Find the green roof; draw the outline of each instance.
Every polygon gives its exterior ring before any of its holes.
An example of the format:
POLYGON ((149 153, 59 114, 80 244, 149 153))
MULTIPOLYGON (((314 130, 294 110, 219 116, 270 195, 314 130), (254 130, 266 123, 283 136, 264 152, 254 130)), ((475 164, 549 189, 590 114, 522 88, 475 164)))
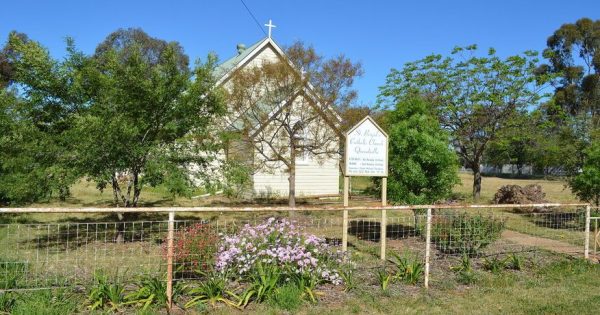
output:
POLYGON ((249 55, 262 43, 269 38, 264 38, 247 48, 243 51, 235 56, 225 61, 215 68, 213 73, 216 79, 220 79, 229 71, 238 65, 239 61, 240 62, 249 55))

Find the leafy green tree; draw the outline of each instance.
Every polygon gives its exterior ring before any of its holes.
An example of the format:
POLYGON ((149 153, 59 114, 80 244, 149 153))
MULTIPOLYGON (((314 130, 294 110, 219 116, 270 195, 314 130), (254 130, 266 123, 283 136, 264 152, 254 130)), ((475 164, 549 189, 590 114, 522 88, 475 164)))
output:
POLYGON ((544 82, 546 78, 536 76, 538 59, 536 53, 530 51, 503 59, 497 56, 494 49, 490 49, 486 56, 479 57, 475 55, 477 47, 474 45, 463 48, 455 48, 451 56, 431 55, 415 62, 407 63, 402 70, 393 69, 387 77, 386 83, 381 89, 380 104, 394 104, 413 95, 419 95, 428 99, 430 103, 436 105, 434 109, 442 126, 450 132, 453 144, 459 156, 474 173, 473 198, 478 201, 481 189, 481 165, 487 145, 497 137, 497 133, 511 120, 514 114, 537 102, 540 98, 540 82, 544 82))
POLYGON ((534 151, 537 141, 537 127, 530 113, 524 111, 522 112, 516 112, 513 119, 507 123, 506 127, 499 131, 495 139, 491 141, 486 149, 484 156, 486 163, 492 165, 501 166, 505 164, 511 164, 516 166, 518 175, 522 175, 524 165, 534 164, 534 151))
MULTIPOLYGON (((127 207, 137 206, 142 188, 147 185, 155 186, 163 183, 173 195, 188 195, 195 185, 194 175, 200 175, 209 162, 211 149, 215 149, 210 124, 222 110, 221 94, 214 86, 212 75, 215 58, 210 56, 205 64, 200 62, 190 71, 187 58, 179 45, 153 38, 137 29, 115 31, 99 46, 94 56, 88 56, 76 50, 71 40, 67 41, 68 56, 61 62, 52 59, 46 50, 37 43, 13 34, 9 37, 11 78, 23 91, 23 103, 13 120, 22 131, 12 133, 30 140, 8 153, 14 162, 23 160, 19 165, 32 165, 43 160, 42 175, 50 173, 56 178, 67 170, 63 177, 66 184, 84 176, 95 181, 100 189, 111 186, 115 204, 127 207)), ((23 181, 29 181, 32 189, 38 187, 40 175, 36 180, 24 177, 23 181)), ((18 169, 15 165, 10 165, 13 170, 18 169)))
POLYGON ((202 175, 204 169, 210 161, 211 151, 215 148, 210 126, 213 119, 223 111, 221 94, 215 89, 212 74, 216 59, 210 55, 205 63, 197 62, 194 69, 190 70, 187 57, 178 43, 165 41, 151 37, 139 29, 120 29, 108 36, 80 71, 82 91, 90 97, 87 106, 77 114, 70 134, 77 157, 77 167, 83 174, 95 181, 100 189, 111 186, 115 204, 127 207, 137 206, 142 188, 147 185, 154 186, 164 184, 173 195, 189 195, 195 184, 194 178, 202 175))
POLYGON ((557 106, 552 98, 546 102, 540 105, 539 108, 528 114, 529 118, 525 125, 520 127, 524 137, 530 138, 532 146, 529 155, 530 162, 534 167, 536 171, 545 175, 555 175, 572 174, 577 171, 581 167, 583 159, 583 151, 587 145, 587 141, 581 141, 586 138, 581 135, 584 130, 580 128, 574 123, 575 119, 563 114, 561 119, 557 121, 557 117, 549 113, 557 106))
POLYGON ((449 142, 449 136, 441 127, 436 117, 431 114, 431 106, 421 98, 411 98, 397 103, 395 109, 389 113, 387 120, 389 136, 389 157, 388 198, 392 201, 404 204, 430 204, 446 198, 451 192, 453 186, 459 182, 457 173, 458 169, 458 161, 455 153, 451 148, 449 142))
MULTIPOLYGON (((11 61, 11 56, 15 55, 11 46, 7 44, 0 51, 0 88, 4 88, 11 84, 14 78, 15 74, 15 70, 14 66, 11 61)), ((8 36, 17 36, 24 42, 30 41, 27 34, 12 31, 8 36)))
POLYGON ((571 189, 581 200, 594 203, 596 206, 600 206, 600 144, 596 142, 589 148, 585 150, 585 161, 579 174, 569 179, 569 185, 571 189))
POLYGON ((5 79, 2 83, 7 84, 0 93, 0 110, 2 118, 2 132, 0 136, 0 193, 6 201, 13 203, 24 203, 37 201, 56 193, 62 200, 69 195, 69 186, 78 178, 70 166, 71 156, 64 134, 71 126, 70 112, 74 109, 73 105, 78 99, 69 93, 69 82, 73 82, 72 69, 77 66, 78 57, 70 50, 67 60, 60 62, 52 59, 47 51, 38 43, 30 40, 23 34, 12 32, 6 45, 2 51, 10 71, 1 73, 5 79))

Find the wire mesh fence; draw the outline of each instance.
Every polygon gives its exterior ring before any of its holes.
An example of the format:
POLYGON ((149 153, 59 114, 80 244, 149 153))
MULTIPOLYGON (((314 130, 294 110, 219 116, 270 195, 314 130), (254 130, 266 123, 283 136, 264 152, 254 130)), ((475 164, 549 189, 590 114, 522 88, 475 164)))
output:
MULTIPOLYGON (((378 208, 353 209, 350 213, 345 232, 341 209, 329 211, 275 211, 200 213, 178 211, 173 223, 173 281, 188 280, 198 278, 198 271, 214 265, 214 255, 219 249, 219 243, 224 237, 234 235, 246 226, 257 226, 270 217, 292 220, 298 229, 323 239, 332 251, 342 251, 343 240, 347 238, 347 248, 359 269, 371 269, 380 267, 382 231, 385 231, 387 257, 410 256, 431 266, 432 282, 441 277, 465 255, 482 261, 496 257, 504 258, 514 254, 533 255, 540 251, 583 256, 586 246, 586 233, 596 245, 598 233, 590 230, 590 222, 596 222, 584 205, 554 205, 542 207, 500 207, 480 206, 458 207, 427 206, 406 208, 388 207, 385 230, 381 225, 382 219, 378 208)), ((51 222, 22 223, 14 218, 5 218, 0 225, 0 289, 17 289, 80 285, 84 285, 93 279, 94 273, 100 270, 123 282, 132 281, 141 276, 166 277, 169 251, 168 244, 169 221, 166 214, 156 214, 149 220, 142 217, 127 221, 94 222, 94 218, 62 219, 51 222)))

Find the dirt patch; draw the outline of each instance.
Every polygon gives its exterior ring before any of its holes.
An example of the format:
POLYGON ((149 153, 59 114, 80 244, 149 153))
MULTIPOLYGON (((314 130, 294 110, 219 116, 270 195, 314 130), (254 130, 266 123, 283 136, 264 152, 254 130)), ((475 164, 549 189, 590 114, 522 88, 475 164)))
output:
POLYGON ((555 252, 580 256, 583 256, 583 248, 576 246, 560 241, 525 234, 510 230, 505 230, 502 234, 502 239, 519 245, 526 246, 536 247, 555 252))

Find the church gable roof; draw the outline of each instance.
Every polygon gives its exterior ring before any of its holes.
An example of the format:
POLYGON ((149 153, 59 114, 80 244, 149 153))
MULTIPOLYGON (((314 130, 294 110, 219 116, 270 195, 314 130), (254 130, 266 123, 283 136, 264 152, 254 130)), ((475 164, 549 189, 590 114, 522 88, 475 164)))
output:
MULTIPOLYGON (((245 66, 264 51, 265 47, 269 46, 280 58, 285 59, 285 53, 270 37, 266 37, 247 48, 233 57, 220 64, 214 71, 214 75, 217 80, 217 85, 223 85, 235 72, 235 71, 245 66)), ((326 111, 321 112, 328 124, 339 134, 343 136, 339 128, 339 123, 341 122, 341 118, 337 112, 333 109, 328 107, 327 108, 323 107, 318 97, 311 84, 310 83, 305 87, 304 96, 310 98, 315 103, 311 105, 326 111), (328 112, 333 115, 333 120, 330 119, 325 112, 328 112)), ((235 117, 232 122, 232 125, 239 123, 235 117)), ((297 68, 290 62, 290 65, 295 69, 297 68)))

